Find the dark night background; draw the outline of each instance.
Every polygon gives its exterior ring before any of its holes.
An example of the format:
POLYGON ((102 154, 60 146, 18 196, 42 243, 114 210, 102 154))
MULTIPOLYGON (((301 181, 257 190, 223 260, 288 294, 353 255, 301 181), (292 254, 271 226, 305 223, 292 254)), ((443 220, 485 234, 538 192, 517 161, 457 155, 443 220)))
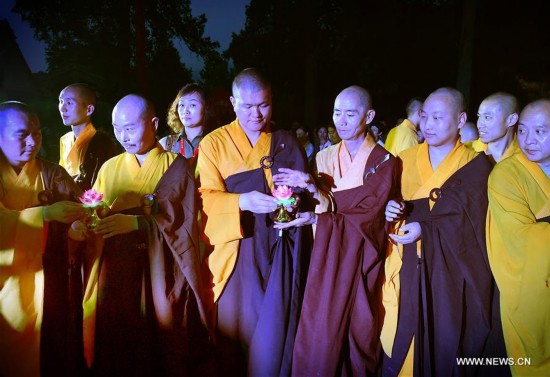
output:
POLYGON ((297 120, 310 129, 330 122, 334 97, 344 87, 354 84, 365 86, 373 95, 377 121, 385 121, 388 131, 403 115, 406 102, 414 96, 424 97, 440 86, 452 86, 462 90, 468 100, 469 118, 475 121, 477 108, 482 99, 495 91, 504 90, 515 94, 523 105, 532 100, 550 95, 550 27, 546 2, 533 0, 378 0, 367 1, 307 0, 194 1, 160 0, 116 1, 100 0, 90 3, 61 0, 38 5, 29 0, 9 0, 0 7, 0 20, 7 17, 11 22, 0 21, 0 100, 19 100, 30 103, 41 116, 45 135, 45 153, 52 161, 57 159, 58 137, 68 130, 62 127, 57 110, 57 96, 63 87, 72 82, 86 82, 96 87, 101 98, 93 124, 109 129, 112 106, 123 95, 137 90, 155 101, 162 122, 168 105, 182 85, 193 80, 199 81, 208 90, 215 127, 233 119, 234 115, 228 101, 231 79, 236 72, 251 65, 263 69, 273 81, 275 122, 284 128, 297 120), (22 39, 20 26, 11 21, 20 15, 46 49, 46 65, 36 69, 38 64, 26 55, 28 68, 18 50, 32 51, 37 42, 22 39))

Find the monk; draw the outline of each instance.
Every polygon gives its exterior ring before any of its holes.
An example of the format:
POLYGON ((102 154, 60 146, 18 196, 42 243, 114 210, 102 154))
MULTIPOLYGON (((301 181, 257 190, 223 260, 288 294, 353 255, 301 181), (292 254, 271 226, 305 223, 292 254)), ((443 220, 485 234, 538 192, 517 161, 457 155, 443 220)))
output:
MULTIPOLYGON (((425 143, 402 152, 399 156, 403 164, 401 187, 402 199, 389 201, 386 210, 386 220, 396 223, 394 232, 390 236, 394 244, 386 261, 386 281, 383 288, 384 304, 386 311, 381 339, 385 354, 383 369, 385 375, 430 375, 443 376, 484 373, 479 366, 462 366, 457 363, 457 357, 505 357, 498 311, 498 296, 487 258, 485 243, 485 220, 487 204, 486 187, 492 165, 486 155, 477 153, 459 142, 459 130, 466 121, 464 99, 461 93, 451 88, 440 88, 429 95, 422 108, 420 127, 426 139, 425 143)), ((493 372, 502 375, 506 373, 506 367, 494 367, 493 372)))
POLYGON ((96 108, 97 96, 94 90, 88 85, 81 83, 75 83, 66 87, 60 92, 58 108, 64 125, 72 129, 60 138, 60 165, 65 168, 79 186, 84 190, 90 189, 95 181, 99 170, 105 161, 119 153, 112 137, 102 130, 95 128, 92 122, 92 116, 96 108))
POLYGON ((550 376, 550 340, 548 336, 550 329, 550 298, 549 294, 550 256, 550 100, 538 100, 527 105, 520 114, 517 136, 517 140, 521 151, 498 163, 490 175, 488 184, 489 206, 487 221, 487 245, 491 267, 501 293, 501 314, 507 353, 517 362, 511 367, 513 376, 550 376), (520 365, 520 358, 529 358, 530 365, 520 365))
POLYGON ((386 139, 385 146, 386 149, 395 156, 404 150, 419 144, 419 140, 417 130, 420 119, 420 112, 423 103, 423 99, 415 97, 410 100, 409 101, 406 106, 406 110, 407 118, 403 120, 403 122, 390 130, 386 139))
MULTIPOLYGON (((62 307, 66 303, 67 271, 67 249, 63 247, 61 240, 67 231, 67 225, 86 213, 82 205, 69 200, 80 194, 79 189, 62 167, 36 157, 41 147, 42 137, 39 119, 31 108, 21 102, 5 102, 0 104, 0 317, 0 376, 40 376, 40 345, 44 295, 44 279, 46 274, 46 294, 52 293, 51 288, 58 289, 55 293, 56 297, 47 304, 58 304, 53 314, 47 309, 47 315, 60 313, 58 319, 67 320, 66 313, 62 307), (45 252, 46 244, 56 243, 56 247, 45 252), (65 232, 54 232, 60 228, 65 232)), ((63 327, 56 335, 58 340, 63 341, 67 338, 63 327)), ((63 364, 57 364, 57 370, 61 373, 66 371, 63 364)), ((53 355, 57 359, 63 355, 53 355)), ((46 300, 53 299, 50 295, 46 300)))
MULTIPOLYGON (((496 163, 510 156, 519 151, 515 134, 516 126, 518 119, 518 101, 513 95, 503 92, 496 92, 485 98, 481 103, 478 110, 478 114, 477 126, 479 133, 479 140, 485 145, 484 152, 496 163)), ((476 148, 474 143, 474 149, 476 148)))
POLYGON ((256 69, 250 68, 238 73, 233 82, 231 100, 237 119, 204 137, 199 146, 198 168, 201 184, 199 191, 203 201, 206 240, 214 247, 208 259, 215 300, 217 304, 217 340, 221 355, 220 373, 224 375, 289 375, 291 356, 302 296, 310 245, 306 242, 311 229, 306 226, 281 232, 273 228, 274 211, 279 207, 271 193, 274 188, 272 172, 284 167, 305 172, 307 168, 306 158, 296 137, 287 131, 273 130, 271 125, 272 101, 270 84, 256 69))
POLYGON ((203 299, 199 269, 194 176, 184 157, 164 150, 156 139, 158 121, 151 103, 141 96, 131 94, 122 98, 114 107, 112 117, 115 136, 126 152, 107 161, 100 170, 94 189, 104 195, 103 200, 111 207, 108 216, 100 220, 94 230, 96 249, 87 249, 84 261, 86 287, 84 301, 84 352, 92 375, 128 375, 137 376, 194 374, 195 352, 200 345, 194 335, 205 321, 205 303, 203 299))
POLYGON ((318 153, 316 159, 319 183, 315 186, 311 177, 307 174, 284 169, 274 177, 274 183, 303 187, 315 193, 319 202, 314 212, 298 213, 294 222, 276 224, 276 228, 280 229, 307 224, 316 224, 315 238, 303 305, 293 354, 292 375, 297 376, 334 375, 376 375, 379 370, 381 315, 381 282, 387 235, 384 230, 385 223, 383 214, 387 200, 396 195, 397 160, 376 142, 367 131, 368 125, 374 117, 370 95, 365 89, 358 86, 352 86, 343 90, 335 99, 333 115, 334 124, 342 141, 318 153))

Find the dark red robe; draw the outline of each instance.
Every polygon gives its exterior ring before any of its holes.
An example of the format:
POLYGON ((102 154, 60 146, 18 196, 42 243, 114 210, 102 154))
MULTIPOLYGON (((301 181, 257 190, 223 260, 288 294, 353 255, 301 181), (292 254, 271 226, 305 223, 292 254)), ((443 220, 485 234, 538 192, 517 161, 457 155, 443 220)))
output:
MULTIPOLYGON (((377 168, 375 173, 364 178, 363 185, 355 188, 334 192, 336 212, 319 214, 303 306, 294 348, 292 371, 292 376, 330 376, 351 374, 359 376, 375 375, 378 369, 380 350, 379 338, 381 326, 381 289, 386 240, 384 209, 387 201, 395 195, 399 173, 396 159, 392 157, 377 168)), ((365 168, 365 173, 382 162, 389 152, 377 145, 368 158, 365 168)))

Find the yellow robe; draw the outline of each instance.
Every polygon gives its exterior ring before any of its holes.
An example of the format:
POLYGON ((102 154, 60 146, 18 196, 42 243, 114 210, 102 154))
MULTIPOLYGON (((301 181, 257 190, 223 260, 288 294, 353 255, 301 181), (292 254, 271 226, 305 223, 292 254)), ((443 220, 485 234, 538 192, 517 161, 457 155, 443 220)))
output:
POLYGON ((490 175, 488 185, 489 207, 487 219, 487 246, 490 265, 501 294, 501 312, 504 335, 508 356, 514 358, 530 358, 531 366, 515 365, 511 367, 514 376, 550 376, 550 224, 546 222, 537 222, 535 220, 550 216, 550 179, 536 163, 530 161, 521 153, 516 153, 511 157, 498 163, 490 175))
MULTIPOLYGON (((403 163, 401 182, 401 192, 404 200, 414 200, 429 197, 430 192, 433 188, 440 187, 457 171, 473 159, 478 153, 457 141, 456 145, 435 170, 433 170, 429 159, 428 146, 425 142, 403 152, 399 156, 403 163)), ((386 280, 383 285, 383 302, 385 310, 385 317, 381 337, 382 345, 385 353, 391 357, 396 333, 399 308, 399 301, 400 283, 399 272, 402 264, 403 244, 396 245, 390 242, 391 249, 385 263, 385 272, 386 280)), ((412 342, 411 349, 401 372, 404 375, 412 375, 412 342)), ((418 254, 421 249, 421 240, 416 243, 418 254)), ((430 200, 430 208, 435 204, 430 200)), ((400 223, 397 228, 404 224, 400 223)))
POLYGON ((418 135, 416 131, 416 127, 409 119, 405 119, 402 123, 395 127, 390 130, 386 139, 385 143, 385 147, 392 155, 396 156, 403 151, 418 144, 418 135))
MULTIPOLYGON (((369 133, 362 144, 353 161, 352 161, 348 150, 344 142, 342 141, 335 145, 333 145, 318 153, 316 157, 317 170, 320 175, 326 174, 334 180, 334 186, 329 190, 333 192, 354 188, 363 185, 363 178, 365 166, 369 156, 376 143, 369 133)), ((319 203, 316 207, 315 212, 318 213, 333 211, 334 204, 331 199, 330 195, 320 191, 319 203)))
MULTIPOLYGON (((101 168, 93 188, 98 192, 104 194, 103 200, 111 207, 110 214, 140 206, 142 196, 146 194, 152 194, 162 176, 177 156, 175 153, 167 152, 158 143, 147 156, 142 166, 140 167, 135 156, 127 153, 121 154, 107 161, 101 168)), ((93 358, 95 321, 97 298, 97 291, 99 275, 99 262, 103 245, 100 238, 96 236, 94 248, 87 248, 84 263, 86 267, 85 276, 87 277, 83 304, 84 312, 84 350, 89 366, 93 358)))
POLYGON ((60 158, 59 165, 65 168, 70 175, 74 177, 80 174, 80 166, 83 162, 86 151, 89 143, 95 134, 96 130, 93 125, 89 122, 76 139, 73 131, 68 132, 60 138, 60 158))
POLYGON ((39 205, 37 194, 44 189, 44 184, 38 163, 34 160, 26 164, 18 176, 11 166, 0 155, 0 310, 0 375, 5 376, 22 375, 39 376, 39 357, 40 329, 42 317, 43 289, 44 280, 42 266, 42 255, 44 247, 42 209, 39 205))
POLYGON ((464 145, 465 145, 477 152, 486 152, 487 150, 487 144, 484 143, 480 140, 482 139, 476 139, 476 140, 464 143, 464 145))
MULTIPOLYGON (((205 223, 204 232, 210 244, 214 246, 214 250, 208 258, 208 264, 213 277, 214 300, 218 299, 234 268, 238 252, 239 243, 243 236, 240 221, 239 194, 227 192, 224 181, 228 177, 234 174, 258 168, 258 162, 264 156, 269 155, 271 146, 271 133, 263 132, 253 148, 250 142, 237 120, 212 132, 204 137, 199 146, 198 168, 200 179, 200 186, 199 191, 202 198, 205 223)), ((263 169, 269 186, 273 189, 271 169, 263 169)))

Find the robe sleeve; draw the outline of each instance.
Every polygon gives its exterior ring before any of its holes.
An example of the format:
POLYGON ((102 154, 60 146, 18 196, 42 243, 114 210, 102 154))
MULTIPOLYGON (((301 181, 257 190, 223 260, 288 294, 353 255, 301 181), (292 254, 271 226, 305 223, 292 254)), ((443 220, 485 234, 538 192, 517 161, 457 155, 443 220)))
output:
POLYGON ((395 191, 397 176, 397 168, 398 164, 396 158, 392 158, 379 169, 364 182, 364 190, 361 191, 363 195, 358 195, 355 200, 355 204, 344 210, 339 210, 337 207, 335 213, 320 214, 320 216, 332 216, 336 218, 344 218, 348 224, 354 227, 364 237, 372 240, 372 224, 383 215, 383 211, 388 200, 395 196, 395 191))
MULTIPOLYGON (((32 258, 40 257, 43 250, 43 223, 42 211, 43 207, 34 207, 18 211, 6 209, 0 202, 0 222, 2 225, 0 228, 0 252, 4 253, 6 250, 15 249, 31 251, 37 255, 32 258)), ((6 265, 1 260, 0 265, 6 265)))
POLYGON ((218 168, 222 164, 217 159, 216 148, 211 138, 206 137, 201 143, 197 166, 200 178, 200 186, 199 190, 203 204, 204 219, 205 227, 204 232, 210 244, 214 245, 222 244, 243 238, 240 221, 240 215, 239 200, 240 194, 227 192, 223 177, 218 168))
POLYGON ((550 224, 546 222, 537 222, 527 197, 522 187, 521 171, 513 170, 496 169, 490 177, 488 186, 489 204, 489 211, 487 221, 487 241, 491 267, 498 285, 506 297, 506 301, 516 306, 519 301, 531 298, 533 308, 537 307, 537 295, 532 293, 539 288, 547 292, 547 281, 550 271, 549 245, 550 241, 550 224))

